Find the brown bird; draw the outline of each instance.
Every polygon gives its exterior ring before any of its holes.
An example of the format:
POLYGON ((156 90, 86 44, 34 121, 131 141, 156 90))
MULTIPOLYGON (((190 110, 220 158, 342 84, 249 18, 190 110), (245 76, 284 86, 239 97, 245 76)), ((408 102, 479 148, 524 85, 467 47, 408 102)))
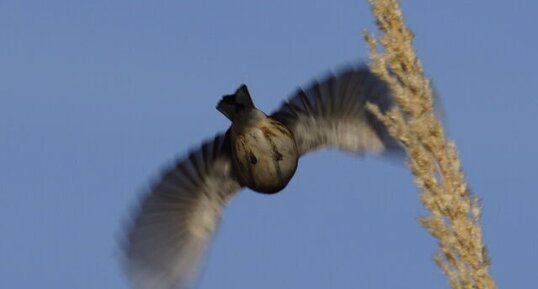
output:
POLYGON ((216 108, 233 123, 226 132, 205 143, 164 171, 163 175, 143 198, 127 231, 124 247, 126 269, 133 288, 148 289, 162 289, 185 288, 192 284, 208 243, 218 224, 223 207, 243 186, 257 192, 269 194, 278 192, 286 187, 296 171, 299 157, 314 150, 333 147, 356 153, 400 152, 401 148, 396 140, 391 138, 384 126, 365 109, 366 101, 378 105, 383 112, 392 106, 392 98, 386 85, 365 66, 348 68, 335 75, 330 75, 320 82, 314 82, 305 90, 300 89, 274 113, 267 115, 256 108, 245 85, 240 86, 234 94, 224 96, 216 108))

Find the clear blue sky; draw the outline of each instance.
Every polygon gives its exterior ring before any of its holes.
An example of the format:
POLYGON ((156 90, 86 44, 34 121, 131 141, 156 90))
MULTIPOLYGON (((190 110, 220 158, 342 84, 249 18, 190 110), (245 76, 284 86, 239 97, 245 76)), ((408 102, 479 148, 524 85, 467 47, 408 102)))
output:
MULTIPOLYGON (((367 1, 295 1, 285 0, 259 1, 240 0, 220 1, 37 1, 1 0, 0 13, 0 288, 128 288, 117 264, 117 237, 135 200, 165 164, 230 125, 214 108, 221 95, 233 92, 240 83, 247 83, 258 106, 270 112, 297 87, 344 63, 367 59, 367 49, 359 34, 364 28, 375 29, 367 1)), ((411 177, 405 167, 373 157, 355 158, 333 150, 303 157, 296 175, 285 191, 271 197, 244 190, 227 208, 199 282, 199 288, 340 288, 448 288, 447 282, 431 260, 437 242, 417 224, 417 218, 424 214, 411 177)), ((443 101, 449 134, 456 141, 472 190, 483 199, 483 230, 493 263, 491 270, 500 288, 538 288, 538 198, 537 189, 538 95, 538 38, 537 33, 538 5, 536 1, 423 1, 405 1, 403 8, 408 23, 415 32, 417 50, 443 101)))

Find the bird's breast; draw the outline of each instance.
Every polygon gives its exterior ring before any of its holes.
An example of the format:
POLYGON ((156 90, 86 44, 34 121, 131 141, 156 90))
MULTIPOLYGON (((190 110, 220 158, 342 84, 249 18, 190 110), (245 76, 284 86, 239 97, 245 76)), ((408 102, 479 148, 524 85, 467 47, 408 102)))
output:
POLYGON ((241 182, 253 190, 262 193, 275 193, 283 189, 288 183, 294 174, 297 167, 298 159, 298 152, 294 138, 289 129, 282 124, 274 120, 268 118, 257 125, 244 129, 236 131, 232 130, 231 140, 232 144, 232 154, 237 173, 241 182))

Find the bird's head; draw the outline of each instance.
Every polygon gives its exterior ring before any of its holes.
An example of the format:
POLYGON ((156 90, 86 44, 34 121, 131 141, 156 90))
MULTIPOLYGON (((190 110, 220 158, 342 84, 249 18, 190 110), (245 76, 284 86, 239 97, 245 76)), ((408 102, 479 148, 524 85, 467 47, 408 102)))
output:
POLYGON ((242 84, 235 92, 234 94, 228 95, 223 96, 219 102, 217 106, 217 110, 224 114, 225 116, 233 122, 242 112, 250 110, 256 108, 251 98, 250 94, 246 85, 242 84))

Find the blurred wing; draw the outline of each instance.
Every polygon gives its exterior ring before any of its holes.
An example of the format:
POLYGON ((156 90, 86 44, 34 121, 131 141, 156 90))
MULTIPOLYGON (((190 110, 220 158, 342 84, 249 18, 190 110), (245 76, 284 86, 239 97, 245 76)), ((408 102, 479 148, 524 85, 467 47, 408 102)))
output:
POLYGON ((367 67, 363 66, 356 68, 349 68, 335 75, 331 75, 320 82, 315 82, 306 90, 300 90, 270 116, 284 124, 293 132, 300 154, 327 147, 336 147, 348 151, 360 153, 367 152, 379 152, 387 150, 395 152, 403 151, 398 142, 389 135, 385 127, 365 107, 366 102, 377 104, 382 112, 388 110, 392 104, 392 98, 386 84, 376 76, 367 67))
POLYGON ((215 137, 214 140, 204 143, 198 151, 191 152, 188 157, 180 161, 166 171, 159 181, 153 186, 151 192, 143 197, 139 210, 135 215, 131 226, 128 230, 124 247, 127 272, 134 288, 155 289, 185 288, 192 283, 208 242, 216 228, 224 205, 241 187, 233 174, 229 151, 228 134, 215 137))

